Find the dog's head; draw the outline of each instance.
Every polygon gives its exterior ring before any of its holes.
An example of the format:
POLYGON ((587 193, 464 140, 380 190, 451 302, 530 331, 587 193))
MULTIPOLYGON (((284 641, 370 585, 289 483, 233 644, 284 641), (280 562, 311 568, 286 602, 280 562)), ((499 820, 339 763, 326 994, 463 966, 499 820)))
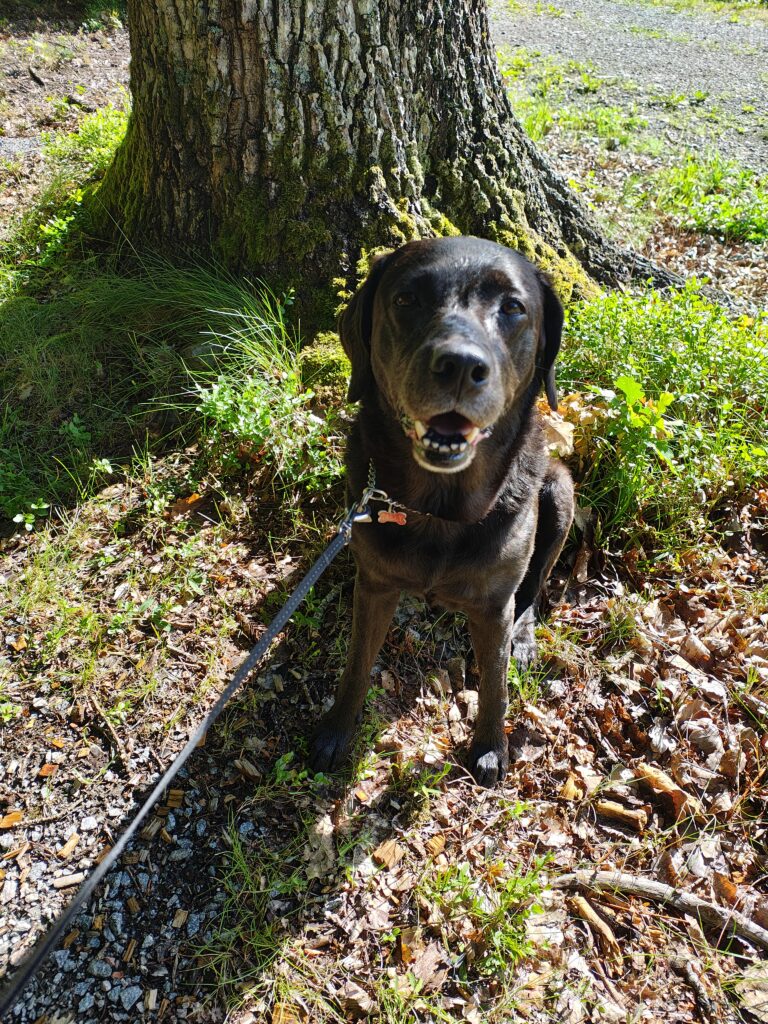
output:
POLYGON ((548 280, 520 254, 498 244, 468 236, 412 242, 373 262, 369 275, 348 306, 340 322, 340 338, 352 364, 349 400, 364 399, 373 389, 379 392, 413 440, 413 456, 422 467, 435 472, 457 472, 470 465, 479 443, 491 433, 495 424, 544 384, 550 404, 555 409, 554 362, 560 346, 563 310, 548 280))

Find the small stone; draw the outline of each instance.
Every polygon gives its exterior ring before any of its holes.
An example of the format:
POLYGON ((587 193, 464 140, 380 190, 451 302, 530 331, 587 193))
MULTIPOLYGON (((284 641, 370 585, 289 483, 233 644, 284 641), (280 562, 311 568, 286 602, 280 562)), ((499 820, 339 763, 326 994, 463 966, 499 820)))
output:
POLYGON ((84 832, 96 830, 99 826, 99 822, 95 816, 87 816, 80 822, 80 831, 84 832))
POLYGON ((191 913, 187 921, 187 934, 189 938, 195 935, 199 932, 203 918, 203 914, 199 913, 191 913))
POLYGON ((142 988, 136 984, 120 990, 120 1002, 124 1009, 128 1010, 132 1008, 137 1001, 142 997, 142 988))
POLYGON ((54 951, 52 958, 59 968, 63 968, 70 958, 70 953, 68 949, 54 951))
POLYGON ((92 1008, 95 1002, 95 998, 91 993, 87 993, 80 1001, 78 1005, 78 1010, 81 1014, 92 1008))
POLYGON ((104 978, 110 977, 113 970, 112 966, 103 960, 94 960, 90 965, 88 969, 88 973, 95 977, 104 978))
POLYGON ((203 818, 196 823, 195 829, 198 836, 202 836, 205 832, 207 828, 207 823, 203 818))

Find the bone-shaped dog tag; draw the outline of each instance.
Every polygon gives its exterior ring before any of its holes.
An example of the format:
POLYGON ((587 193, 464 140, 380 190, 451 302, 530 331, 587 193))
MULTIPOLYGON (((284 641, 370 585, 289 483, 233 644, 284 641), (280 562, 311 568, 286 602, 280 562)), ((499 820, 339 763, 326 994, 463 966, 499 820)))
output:
POLYGON ((405 526, 407 522, 407 517, 405 512, 399 511, 395 511, 391 508, 388 510, 382 510, 378 512, 378 523, 383 524, 390 523, 401 526, 405 526))

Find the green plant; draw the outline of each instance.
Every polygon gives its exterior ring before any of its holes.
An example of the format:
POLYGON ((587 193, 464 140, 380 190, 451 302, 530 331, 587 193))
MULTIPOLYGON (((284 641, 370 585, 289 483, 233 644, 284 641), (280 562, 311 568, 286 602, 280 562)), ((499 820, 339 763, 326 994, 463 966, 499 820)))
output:
POLYGON ((474 873, 468 864, 453 864, 443 869, 428 871, 419 883, 418 892, 428 906, 439 911, 444 935, 451 935, 447 945, 457 954, 455 968, 459 977, 465 981, 471 977, 493 976, 504 985, 512 966, 530 953, 531 947, 526 935, 525 924, 527 917, 537 909, 535 900, 541 891, 540 873, 544 864, 544 859, 536 861, 531 871, 505 873, 503 865, 491 865, 487 871, 474 873))
POLYGON ((240 309, 213 311, 221 325, 204 333, 211 339, 205 354, 206 367, 187 365, 191 388, 197 395, 204 439, 224 469, 237 468, 245 459, 258 466, 266 466, 277 487, 302 487, 308 490, 322 489, 339 476, 341 467, 337 437, 327 421, 311 410, 312 392, 302 384, 298 337, 288 325, 285 312, 291 296, 279 301, 265 286, 258 286, 253 298, 240 309))
POLYGON ((715 152, 702 159, 692 154, 687 154, 683 162, 661 172, 654 183, 658 207, 676 218, 682 226, 731 239, 759 243, 768 241, 768 180, 747 167, 724 158, 715 152))
POLYGON ((581 500, 596 511, 603 536, 609 531, 623 537, 624 542, 638 533, 660 531, 692 540, 711 527, 705 516, 744 492, 768 473, 768 453, 763 428, 768 390, 768 319, 732 318, 725 310, 704 298, 696 281, 669 295, 651 292, 637 296, 613 294, 593 303, 573 305, 568 311, 567 338, 560 371, 565 394, 569 388, 582 396, 574 398, 581 500))

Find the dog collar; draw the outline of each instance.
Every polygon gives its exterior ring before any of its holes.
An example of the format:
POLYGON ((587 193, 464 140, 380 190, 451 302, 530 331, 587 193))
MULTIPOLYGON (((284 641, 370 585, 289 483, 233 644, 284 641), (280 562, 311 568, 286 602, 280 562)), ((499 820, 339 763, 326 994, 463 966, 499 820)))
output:
POLYGON ((476 525, 485 520, 495 505, 500 492, 497 492, 485 513, 479 520, 469 522, 437 516, 431 513, 411 508, 396 500, 376 485, 376 475, 374 462, 371 458, 369 464, 367 485, 357 506, 358 512, 354 523, 370 523, 374 521, 370 508, 370 502, 379 502, 386 505, 386 509, 380 509, 376 515, 376 521, 380 524, 390 524, 400 526, 407 526, 409 514, 437 522, 455 525, 476 525))

